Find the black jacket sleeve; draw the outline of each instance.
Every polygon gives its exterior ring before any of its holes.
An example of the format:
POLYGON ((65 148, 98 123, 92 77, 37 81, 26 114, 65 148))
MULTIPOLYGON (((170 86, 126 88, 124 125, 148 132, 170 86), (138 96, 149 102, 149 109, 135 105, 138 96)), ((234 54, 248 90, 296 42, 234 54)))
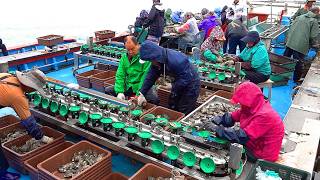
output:
POLYGON ((216 134, 220 137, 225 139, 233 143, 238 143, 244 145, 246 144, 249 139, 249 138, 244 130, 241 129, 241 128, 237 130, 233 128, 228 128, 220 127, 216 129, 216 134))
POLYGON ((143 27, 144 26, 145 27, 149 27, 152 22, 153 21, 154 21, 156 15, 156 11, 157 11, 155 6, 153 5, 149 13, 148 17, 144 23, 143 27))
POLYGON ((142 87, 140 91, 144 96, 145 96, 150 89, 155 83, 158 78, 160 77, 161 73, 161 71, 159 67, 152 65, 150 68, 150 69, 145 79, 142 87))

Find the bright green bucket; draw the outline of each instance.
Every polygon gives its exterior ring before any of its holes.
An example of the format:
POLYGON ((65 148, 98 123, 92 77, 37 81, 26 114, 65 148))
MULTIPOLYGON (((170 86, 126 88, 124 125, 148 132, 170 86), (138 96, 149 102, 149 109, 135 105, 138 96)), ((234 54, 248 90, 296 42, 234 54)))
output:
POLYGON ((34 96, 33 103, 35 107, 36 105, 36 107, 40 105, 41 104, 42 96, 38 94, 35 94, 34 96))
POLYGON ((162 141, 158 140, 154 140, 154 142, 153 140, 151 144, 151 148, 153 152, 153 153, 158 154, 160 154, 164 151, 165 147, 164 143, 162 141))
POLYGON ((206 157, 202 159, 200 163, 200 168, 204 173, 209 174, 214 172, 216 168, 216 166, 214 162, 211 158, 207 157, 206 157))
POLYGON ((68 105, 64 104, 61 104, 60 107, 59 112, 60 116, 65 117, 68 113, 68 108, 69 110, 68 105))
POLYGON ((81 112, 79 116, 79 123, 82 125, 86 124, 88 120, 88 113, 86 112, 81 112))
POLYGON ((174 160, 178 159, 179 155, 180 155, 180 151, 178 147, 173 145, 169 147, 168 147, 167 151, 167 155, 170 160, 174 160))
POLYGON ((133 126, 129 126, 125 128, 125 131, 129 134, 134 134, 138 133, 138 128, 133 126))
POLYGON ((55 101, 52 101, 50 105, 50 110, 52 113, 56 113, 59 109, 59 103, 55 101))
POLYGON ((193 167, 195 164, 197 160, 195 154, 192 152, 185 152, 182 157, 182 158, 184 165, 186 165, 188 167, 193 167))
POLYGON ((152 135, 150 132, 144 131, 140 131, 142 132, 138 133, 138 136, 142 139, 149 139, 153 136, 152 135))
POLYGON ((41 102, 41 105, 43 109, 47 109, 50 105, 50 99, 48 98, 43 98, 41 102))
POLYGON ((166 118, 158 118, 155 120, 158 125, 162 126, 166 126, 168 123, 168 119, 166 118))

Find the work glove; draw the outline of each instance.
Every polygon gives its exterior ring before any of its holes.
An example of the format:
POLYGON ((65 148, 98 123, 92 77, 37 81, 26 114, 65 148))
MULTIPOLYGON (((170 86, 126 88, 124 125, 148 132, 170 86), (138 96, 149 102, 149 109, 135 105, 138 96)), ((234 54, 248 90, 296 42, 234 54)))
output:
POLYGON ((210 120, 206 120, 204 121, 198 122, 194 124, 191 125, 191 126, 196 128, 199 131, 203 130, 207 130, 213 132, 215 132, 218 127, 216 124, 215 124, 210 120))
POLYGON ((46 144, 48 144, 52 142, 53 140, 54 139, 47 136, 43 136, 41 139, 42 142, 46 144))
POLYGON ((166 90, 171 91, 172 88, 172 84, 170 83, 166 83, 165 85, 161 85, 157 88, 166 90))
POLYGON ((123 100, 125 100, 125 95, 122 93, 118 93, 117 98, 123 100))
POLYGON ((138 106, 142 106, 142 107, 146 105, 147 101, 143 94, 140 92, 139 91, 138 102, 138 106))
POLYGON ((27 131, 29 135, 30 135, 36 139, 36 140, 40 140, 44 135, 42 131, 36 122, 35 118, 31 115, 30 117, 26 119, 21 121, 21 125, 26 128, 27 131))

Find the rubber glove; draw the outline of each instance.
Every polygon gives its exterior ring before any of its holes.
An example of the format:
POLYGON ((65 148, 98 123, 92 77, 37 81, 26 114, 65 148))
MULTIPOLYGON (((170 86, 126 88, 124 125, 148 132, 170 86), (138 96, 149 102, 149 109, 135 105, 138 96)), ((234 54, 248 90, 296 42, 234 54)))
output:
POLYGON ((143 94, 140 92, 138 98, 138 106, 142 106, 142 107, 146 105, 147 101, 143 94))
POLYGON ((26 119, 21 121, 22 126, 25 127, 29 135, 30 135, 36 139, 37 140, 38 140, 42 139, 44 135, 42 131, 36 122, 35 118, 31 115, 30 117, 26 119))
POLYGON ((54 139, 47 136, 43 136, 41 139, 42 142, 46 144, 48 144, 52 142, 53 140, 54 139))
POLYGON ((122 93, 118 93, 117 98, 123 100, 125 100, 125 95, 122 93))
POLYGON ((171 91, 172 87, 172 84, 170 83, 166 83, 164 86, 162 85, 159 86, 159 89, 164 89, 170 91, 171 91))

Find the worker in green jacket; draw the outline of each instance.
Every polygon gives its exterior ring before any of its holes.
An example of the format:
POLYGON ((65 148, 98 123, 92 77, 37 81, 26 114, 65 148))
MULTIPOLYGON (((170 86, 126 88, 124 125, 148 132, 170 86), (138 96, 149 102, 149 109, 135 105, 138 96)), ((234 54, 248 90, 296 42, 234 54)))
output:
POLYGON ((297 17, 290 27, 288 34, 288 38, 286 44, 286 48, 284 54, 284 56, 288 57, 292 57, 297 60, 298 60, 295 69, 293 79, 296 82, 298 82, 302 76, 303 62, 305 56, 308 52, 310 47, 314 47, 317 48, 319 41, 318 43, 319 28, 318 21, 316 18, 319 13, 319 7, 315 7, 310 9, 309 13, 297 17))
MULTIPOLYGON (((128 36, 125 40, 125 47, 128 53, 122 57, 119 63, 118 70, 117 68, 115 83, 114 87, 107 87, 105 90, 107 94, 115 96, 122 100, 129 99, 134 96, 139 95, 139 92, 144 82, 144 80, 151 66, 151 62, 147 62, 141 63, 140 58, 139 49, 140 51, 140 46, 137 40, 134 36, 128 36)), ((146 98, 149 102, 154 104, 158 104, 158 98, 153 88, 147 92, 146 98)))
POLYGON ((259 33, 256 31, 250 31, 245 37, 241 39, 242 41, 246 43, 246 48, 241 52, 239 56, 239 60, 242 61, 241 67, 245 70, 245 74, 246 72, 245 78, 256 84, 267 81, 269 79, 271 72, 270 60, 269 59, 268 52, 265 45, 260 39, 259 33))
POLYGON ((298 9, 296 13, 290 18, 293 20, 294 20, 299 16, 300 16, 309 12, 309 11, 313 6, 313 4, 317 1, 315 0, 307 0, 307 1, 303 8, 298 9))

